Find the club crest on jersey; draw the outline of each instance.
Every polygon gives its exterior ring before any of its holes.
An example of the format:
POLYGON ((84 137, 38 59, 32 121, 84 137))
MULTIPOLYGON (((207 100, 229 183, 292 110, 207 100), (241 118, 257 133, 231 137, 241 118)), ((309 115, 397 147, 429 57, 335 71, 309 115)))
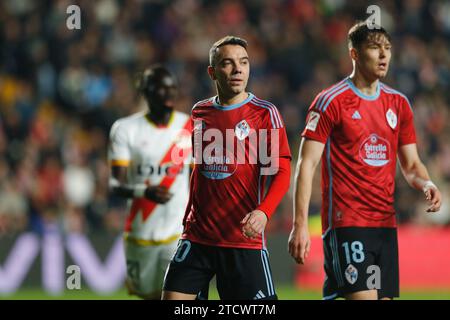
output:
POLYGON ((352 285, 357 281, 358 275, 358 270, 351 264, 350 264, 345 271, 345 276, 347 281, 352 285))
POLYGON ((386 114, 386 118, 389 125, 392 129, 395 129, 397 125, 397 117, 395 113, 390 109, 389 109, 386 114))
POLYGON ((247 120, 242 120, 236 125, 235 130, 235 134, 238 139, 239 140, 243 140, 249 135, 250 131, 250 127, 246 121, 247 120))

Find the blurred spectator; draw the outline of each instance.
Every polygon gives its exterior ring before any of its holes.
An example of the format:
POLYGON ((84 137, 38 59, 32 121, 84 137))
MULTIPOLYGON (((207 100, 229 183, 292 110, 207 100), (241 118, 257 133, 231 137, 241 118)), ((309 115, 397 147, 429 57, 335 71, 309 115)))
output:
POLYGON ((12 234, 26 230, 27 224, 27 199, 20 191, 17 185, 16 181, 8 179, 2 181, 0 188, 0 235, 12 234))
MULTIPOLYGON (((344 0, 335 1, 289 0, 246 1, 156 0, 124 1, 115 0, 77 1, 82 13, 81 30, 68 30, 65 23, 68 1, 5 0, 0 3, 0 200, 0 232, 19 232, 27 228, 40 232, 49 224, 58 224, 67 232, 120 231, 126 213, 124 201, 109 197, 107 188, 108 168, 106 161, 107 135, 111 125, 117 118, 133 113, 142 108, 133 90, 135 74, 154 62, 162 62, 174 71, 180 84, 179 106, 187 113, 198 99, 214 92, 205 70, 209 47, 217 39, 227 34, 236 34, 248 40, 253 74, 249 89, 255 94, 276 104, 284 117, 295 163, 307 109, 317 92, 349 74, 351 65, 346 44, 346 33, 356 19, 364 19, 369 2, 344 0)), ((382 23, 392 34, 394 59, 386 82, 406 94, 413 104, 420 152, 435 181, 445 194, 441 215, 425 215, 423 197, 406 185, 399 173, 396 205, 401 223, 450 224, 448 200, 450 196, 450 12, 450 2, 443 0, 400 0, 381 3, 382 23)), ((281 205, 270 227, 272 231, 290 229, 292 189, 281 205)), ((316 174, 310 214, 318 214, 321 205, 320 174, 316 174)))

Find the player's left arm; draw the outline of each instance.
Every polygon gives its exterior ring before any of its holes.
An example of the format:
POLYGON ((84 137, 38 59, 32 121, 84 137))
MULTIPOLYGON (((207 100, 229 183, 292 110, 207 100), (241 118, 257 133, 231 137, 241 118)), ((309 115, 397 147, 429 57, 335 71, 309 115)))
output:
POLYGON ((247 214, 241 222, 243 226, 242 229, 244 236, 253 238, 260 234, 264 231, 268 220, 275 212, 277 207, 288 190, 290 185, 291 167, 291 156, 286 131, 280 115, 277 112, 281 125, 278 127, 269 126, 268 128, 270 133, 267 138, 268 149, 270 149, 271 157, 270 166, 262 169, 263 174, 273 176, 272 181, 266 195, 256 209, 247 214))
POLYGON ((274 212, 289 188, 291 172, 291 159, 289 158, 283 157, 279 159, 279 167, 277 172, 273 177, 273 179, 266 196, 259 206, 254 210, 246 215, 241 222, 243 225, 243 234, 248 237, 253 238, 262 233, 264 230, 268 220, 274 212))
POLYGON ((419 157, 416 143, 399 146, 398 156, 402 172, 406 180, 411 187, 424 192, 426 199, 429 203, 429 206, 426 211, 429 212, 435 212, 439 211, 441 205, 442 199, 441 193, 436 185, 431 180, 428 172, 425 166, 419 157))

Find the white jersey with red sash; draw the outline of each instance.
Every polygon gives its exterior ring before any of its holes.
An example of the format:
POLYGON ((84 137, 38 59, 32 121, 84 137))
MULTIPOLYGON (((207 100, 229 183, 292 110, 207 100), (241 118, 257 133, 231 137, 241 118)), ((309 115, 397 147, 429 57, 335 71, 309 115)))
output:
POLYGON ((173 111, 167 126, 157 126, 147 117, 145 112, 138 113, 118 120, 113 124, 110 134, 110 141, 108 157, 112 166, 128 166, 128 185, 140 185, 144 184, 166 186, 174 196, 165 204, 159 204, 143 198, 136 198, 130 201, 130 211, 125 226, 125 231, 129 237, 142 241, 161 243, 170 242, 179 236, 182 231, 182 221, 189 194, 189 164, 191 160, 191 124, 189 116, 181 112, 173 111))

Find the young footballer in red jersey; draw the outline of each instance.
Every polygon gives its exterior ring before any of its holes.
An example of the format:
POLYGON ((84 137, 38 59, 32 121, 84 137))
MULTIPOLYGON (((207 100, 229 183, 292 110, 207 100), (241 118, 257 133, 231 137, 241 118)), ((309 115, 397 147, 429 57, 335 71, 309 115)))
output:
POLYGON ((216 274, 218 291, 221 299, 276 299, 265 241, 264 231, 266 224, 288 189, 290 180, 290 163, 291 157, 284 125, 277 108, 269 102, 260 99, 246 91, 250 70, 250 65, 246 41, 237 37, 227 36, 214 44, 210 51, 210 65, 207 72, 216 85, 217 96, 198 102, 192 110, 195 167, 191 176, 189 204, 186 209, 182 239, 167 271, 164 284, 163 299, 194 299, 201 289, 208 285, 212 277, 216 274), (273 178, 265 195, 265 183, 268 176, 273 178))
POLYGON ((307 223, 312 181, 316 166, 322 158, 322 221, 326 276, 323 291, 324 299, 343 297, 350 299, 378 299, 399 297, 399 273, 396 222, 394 206, 394 194, 396 165, 398 156, 404 177, 412 187, 423 192, 429 204, 428 212, 437 212, 441 204, 441 195, 438 189, 431 181, 427 170, 418 156, 412 109, 408 99, 401 93, 380 82, 387 74, 391 57, 391 37, 382 27, 370 29, 365 22, 359 22, 349 30, 349 50, 354 69, 350 76, 318 94, 310 107, 306 127, 303 132, 296 174, 296 188, 294 202, 294 222, 289 241, 289 252, 298 263, 304 263, 310 249, 310 239, 307 223), (380 270, 380 282, 378 288, 369 278, 376 270, 380 270))

